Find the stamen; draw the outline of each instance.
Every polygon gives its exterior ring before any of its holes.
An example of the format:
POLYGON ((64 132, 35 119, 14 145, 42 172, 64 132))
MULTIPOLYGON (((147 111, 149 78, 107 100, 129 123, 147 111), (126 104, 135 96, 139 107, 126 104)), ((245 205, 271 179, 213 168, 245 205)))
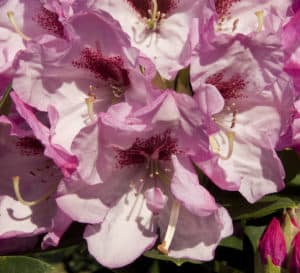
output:
POLYGON ((7 13, 8 18, 16 33, 20 35, 21 38, 27 41, 29 41, 32 39, 21 31, 21 30, 18 26, 14 18, 14 12, 10 11, 8 12, 7 13))
POLYGON ((231 128, 231 129, 235 127, 236 120, 237 110, 233 110, 232 115, 232 120, 230 128, 231 128))
POLYGON ((257 17, 258 23, 257 30, 255 31, 260 32, 261 32, 263 28, 264 18, 264 11, 262 10, 258 11, 256 11, 255 14, 257 17))
POLYGON ((174 200, 172 206, 170 214, 169 225, 168 223, 167 231, 166 231, 164 239, 161 244, 158 245, 157 248, 160 252, 166 255, 168 255, 168 251, 174 236, 176 229, 176 227, 178 220, 180 209, 180 203, 176 200, 174 200))
POLYGON ((150 19, 147 19, 147 23, 148 29, 153 31, 156 30, 158 21, 159 21, 161 15, 159 11, 158 12, 158 7, 157 0, 152 0, 152 10, 148 10, 148 12, 151 17, 150 19))
POLYGON ((212 136, 214 135, 209 136, 209 142, 212 148, 213 152, 219 155, 222 160, 228 160, 231 156, 233 152, 234 142, 234 132, 228 131, 229 132, 225 132, 226 138, 227 136, 228 144, 228 151, 226 155, 221 154, 220 149, 220 145, 217 141, 215 137, 216 136, 212 136))
POLYGON ((158 175, 158 176, 162 182, 163 182, 167 185, 170 185, 171 183, 171 178, 163 171, 161 171, 158 175))
POLYGON ((135 198, 134 203, 129 212, 127 217, 125 218, 129 221, 137 205, 139 200, 145 184, 145 180, 142 178, 140 178, 139 181, 139 185, 137 185, 137 183, 133 181, 130 184, 130 188, 134 189, 135 190, 134 194, 135 198))
POLYGON ((89 117, 91 121, 94 121, 96 116, 96 115, 94 111, 94 102, 96 101, 96 97, 94 95, 90 95, 89 97, 85 99, 85 102, 87 106, 88 114, 89 117))
POLYGON ((55 183, 48 192, 43 195, 39 198, 35 200, 31 201, 28 201, 24 200, 21 194, 19 184, 20 184, 20 180, 19 176, 16 176, 12 177, 13 186, 17 200, 24 205, 29 207, 37 205, 44 201, 45 201, 56 191, 58 183, 55 183))
POLYGON ((234 32, 237 28, 239 21, 238 17, 237 19, 235 19, 233 23, 232 32, 234 32))

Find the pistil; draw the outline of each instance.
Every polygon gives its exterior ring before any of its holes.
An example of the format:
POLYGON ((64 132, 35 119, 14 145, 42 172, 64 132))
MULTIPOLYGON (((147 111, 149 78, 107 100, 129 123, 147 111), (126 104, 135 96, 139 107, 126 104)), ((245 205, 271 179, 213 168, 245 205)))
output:
POLYGON ((170 217, 166 233, 164 239, 161 244, 158 245, 157 248, 160 252, 166 255, 168 255, 168 251, 172 241, 173 240, 176 229, 176 227, 178 220, 180 209, 180 203, 176 200, 174 200, 172 206, 170 214, 170 217))
POLYGON ((14 18, 14 12, 10 11, 6 13, 8 14, 7 15, 10 22, 15 31, 23 40, 30 41, 31 39, 30 37, 23 33, 17 24, 14 18))
POLYGON ((229 131, 225 131, 225 135, 227 138, 228 147, 227 154, 222 154, 220 150, 221 145, 219 144, 214 135, 209 136, 209 142, 211 146, 214 153, 218 154, 221 159, 224 160, 228 160, 231 156, 233 152, 234 144, 234 139, 235 137, 234 132, 229 131))
POLYGON ((17 200, 24 205, 29 207, 37 205, 44 201, 45 201, 56 191, 58 183, 53 184, 49 191, 44 194, 39 198, 35 200, 31 201, 26 201, 22 196, 19 185, 20 184, 20 180, 19 176, 15 176, 12 178, 13 186, 17 200))

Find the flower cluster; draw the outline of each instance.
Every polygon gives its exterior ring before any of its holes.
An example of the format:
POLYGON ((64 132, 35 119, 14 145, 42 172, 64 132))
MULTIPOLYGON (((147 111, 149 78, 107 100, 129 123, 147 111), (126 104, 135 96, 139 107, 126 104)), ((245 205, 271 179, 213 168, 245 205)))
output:
POLYGON ((284 169, 276 152, 291 147, 300 153, 300 100, 300 1, 252 0, 86 0, 0 0, 0 201, 0 253, 7 253, 32 247, 43 234, 41 248, 56 247, 64 233, 73 222, 86 224, 84 235, 90 253, 104 266, 113 268, 127 265, 151 248, 157 248, 163 255, 204 261, 213 260, 215 249, 222 239, 231 235, 233 231, 232 220, 227 210, 216 201, 199 177, 201 171, 222 191, 238 191, 251 204, 268 194, 284 189, 284 169))

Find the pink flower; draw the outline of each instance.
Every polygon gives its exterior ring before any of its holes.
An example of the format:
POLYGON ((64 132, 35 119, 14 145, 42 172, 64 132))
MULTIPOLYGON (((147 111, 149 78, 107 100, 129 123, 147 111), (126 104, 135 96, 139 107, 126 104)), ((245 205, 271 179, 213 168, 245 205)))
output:
POLYGON ((157 247, 162 253, 177 258, 183 257, 200 260, 212 260, 218 241, 232 233, 232 226, 230 218, 226 210, 215 203, 214 199, 205 188, 199 184, 198 178, 190 159, 190 155, 201 153, 205 154, 205 146, 207 139, 201 131, 201 122, 197 114, 197 104, 191 97, 177 94, 171 91, 167 90, 152 103, 136 111, 132 111, 131 107, 125 103, 112 106, 106 114, 101 114, 99 122, 83 128, 73 143, 73 152, 78 156, 79 164, 76 183, 74 188, 69 184, 69 192, 57 199, 58 206, 73 218, 77 215, 84 215, 85 208, 81 207, 77 212, 72 208, 74 198, 77 205, 80 200, 87 200, 87 205, 90 209, 88 214, 100 214, 101 220, 93 225, 88 226, 84 235, 88 244, 89 252, 102 264, 108 267, 118 267, 123 266, 133 261, 145 251, 153 247, 157 239, 157 230, 159 226, 161 237, 161 244, 157 247), (103 205, 102 210, 92 211, 91 205, 100 206, 96 204, 96 197, 103 205), (202 135, 203 139, 195 138, 202 135), (139 244, 132 244, 136 240, 139 244), (84 186, 84 182, 89 183, 84 186))
POLYGON ((241 33, 247 35, 262 31, 276 32, 281 27, 287 16, 288 9, 292 6, 292 0, 285 1, 257 0, 220 0, 215 0, 215 9, 217 16, 217 23, 215 27, 217 32, 232 34, 241 33))
POLYGON ((129 41, 118 25, 110 16, 103 12, 99 13, 93 12, 83 12, 75 15, 68 21, 72 30, 72 43, 66 48, 60 39, 53 39, 51 43, 41 45, 32 43, 29 48, 18 55, 17 73, 13 81, 13 88, 24 102, 42 111, 48 111, 53 133, 52 143, 59 145, 70 151, 72 141, 81 128, 96 120, 98 113, 107 110, 110 105, 124 100, 130 102, 137 107, 146 103, 151 99, 148 89, 147 66, 144 76, 140 70, 140 64, 148 66, 147 61, 139 57, 137 50, 130 47, 129 41), (31 77, 27 78, 30 72, 31 77))
POLYGON ((270 262, 271 260, 272 264, 280 267, 282 266, 287 254, 286 245, 283 232, 281 229, 279 221, 275 218, 273 218, 259 242, 259 251, 264 264, 267 264, 269 260, 270 262))
POLYGON ((300 79, 299 75, 300 67, 300 26, 299 28, 300 20, 300 11, 298 11, 285 26, 282 35, 282 41, 286 56, 285 66, 284 68, 286 72, 290 75, 294 82, 296 88, 296 92, 299 93, 300 91, 300 79))
MULTIPOLYGON (((1 177, 4 181, 1 185, 0 206, 1 215, 0 226, 0 232, 1 244, 10 239, 16 237, 23 237, 34 236, 43 233, 47 233, 42 243, 42 247, 57 246, 61 237, 72 221, 72 220, 59 209, 57 207, 54 199, 58 184, 64 173, 69 176, 68 171, 75 167, 71 157, 64 156, 63 151, 49 145, 47 137, 47 132, 43 125, 36 119, 30 111, 29 107, 25 105, 12 92, 12 99, 16 104, 16 108, 13 107, 9 117, 4 116, 0 116, 0 123, 1 177), (22 118, 17 114, 16 109, 28 119, 30 124, 26 124, 22 118), (45 154, 55 157, 55 161, 61 164, 60 168, 48 157, 45 154), (65 160, 71 160, 68 164, 65 160), (36 133, 38 138, 33 135, 36 133)), ((8 247, 0 250, 1 251, 9 251, 8 247)), ((20 242, 16 240, 17 246, 20 242)), ((37 241, 32 237, 32 241, 37 241)))
POLYGON ((266 194, 280 190, 284 187, 284 171, 280 161, 274 149, 290 125, 290 108, 293 98, 290 86, 282 70, 282 54, 280 50, 280 45, 275 37, 271 36, 263 43, 259 40, 251 39, 241 35, 214 42, 214 48, 207 51, 200 49, 191 64, 191 79, 202 114, 203 121, 206 125, 206 129, 210 139, 211 150, 217 156, 206 162, 201 159, 193 159, 216 184, 223 189, 232 190, 239 190, 249 202, 254 202, 266 194))
POLYGON ((130 37, 132 45, 140 49, 142 53, 149 57, 155 64, 159 72, 163 77, 168 78, 172 77, 180 69, 188 65, 187 61, 189 57, 182 53, 185 46, 190 46, 186 43, 194 20, 202 16, 204 6, 206 5, 205 1, 195 1, 187 0, 183 1, 173 0, 150 0, 144 1, 122 0, 110 1, 96 1, 94 8, 101 9, 111 14, 121 24, 122 28, 130 37))
POLYGON ((26 48, 29 41, 33 40, 43 42, 42 36, 46 34, 65 39, 67 38, 63 24, 59 21, 59 17, 56 13, 45 8, 41 2, 37 0, 23 2, 19 0, 6 0, 1 2, 0 17, 0 31, 1 35, 0 54, 0 73, 11 69, 12 63, 18 51, 26 48))

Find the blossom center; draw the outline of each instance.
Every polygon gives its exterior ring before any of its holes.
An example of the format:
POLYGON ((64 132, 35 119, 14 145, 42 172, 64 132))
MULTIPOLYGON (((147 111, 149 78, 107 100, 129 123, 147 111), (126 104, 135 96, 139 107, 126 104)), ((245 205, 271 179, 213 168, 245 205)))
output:
POLYGON ((99 79, 107 83, 111 89, 112 93, 114 97, 119 98, 123 93, 124 89, 130 85, 129 75, 128 71, 124 67, 124 63, 120 55, 107 57, 105 57, 100 49, 95 49, 86 47, 81 51, 80 58, 72 61, 73 66, 80 69, 84 69, 90 71, 94 75, 96 79, 99 79))
POLYGON ((118 165, 122 168, 126 166, 138 164, 147 163, 148 168, 152 168, 153 162, 162 161, 169 161, 172 154, 177 154, 178 150, 177 140, 171 136, 171 130, 167 130, 163 133, 154 135, 147 139, 137 138, 134 143, 129 149, 125 150, 117 150, 117 156, 118 165))
POLYGON ((232 7, 235 3, 242 1, 240 0, 215 0, 215 3, 216 11, 220 19, 224 21, 227 18, 231 16, 231 11, 230 11, 232 7))
POLYGON ((206 79, 206 83, 209 84, 214 85, 219 91, 222 95, 225 100, 242 98, 244 96, 242 92, 245 88, 246 87, 246 83, 242 77, 237 73, 230 77, 228 80, 224 79, 225 77, 223 72, 219 72, 210 76, 206 79))
POLYGON ((19 151, 22 156, 31 156, 42 155, 44 151, 44 147, 41 143, 41 142, 34 138, 30 137, 26 137, 22 138, 19 138, 16 143, 16 147, 19 151))
POLYGON ((65 38, 64 29, 63 24, 59 21, 59 17, 56 13, 49 10, 43 7, 42 7, 38 13, 34 16, 33 15, 32 20, 38 24, 39 26, 45 30, 50 34, 52 34, 61 38, 65 38))
POLYGON ((127 0, 127 1, 132 7, 144 20, 149 30, 154 31, 156 30, 159 24, 160 20, 164 18, 171 10, 177 7, 178 0, 177 1, 173 0, 148 0, 144 1, 136 0, 127 0))

